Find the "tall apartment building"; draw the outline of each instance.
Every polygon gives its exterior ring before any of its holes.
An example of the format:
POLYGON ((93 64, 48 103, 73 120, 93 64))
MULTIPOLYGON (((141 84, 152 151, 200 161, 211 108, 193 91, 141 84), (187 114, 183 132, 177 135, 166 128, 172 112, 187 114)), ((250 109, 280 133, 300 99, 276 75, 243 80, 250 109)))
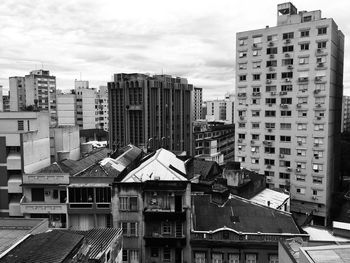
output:
POLYGON ((202 88, 194 87, 193 90, 193 98, 192 102, 193 108, 193 121, 200 119, 201 119, 202 111, 202 105, 203 101, 202 96, 202 88))
POLYGON ((175 78, 169 75, 158 75, 150 76, 142 74, 129 74, 122 73, 114 75, 114 81, 108 83, 109 103, 109 129, 110 143, 111 147, 120 147, 131 143, 137 146, 155 149, 162 147, 170 150, 179 151, 185 151, 190 155, 192 152, 192 96, 193 85, 188 83, 187 79, 177 77, 175 78))
POLYGON ((338 177, 339 153, 336 144, 339 138, 341 121, 341 103, 343 88, 343 68, 344 36, 332 19, 322 18, 320 10, 308 12, 304 11, 299 12, 291 3, 278 4, 277 26, 237 33, 236 49, 237 53, 236 76, 236 95, 237 100, 235 109, 236 137, 235 159, 242 163, 243 167, 265 174, 270 187, 284 188, 290 191, 292 201, 291 210, 295 212, 313 214, 315 223, 324 225, 329 215, 331 195, 338 177))
POLYGON ((107 86, 100 86, 98 91, 97 94, 97 102, 98 120, 98 124, 97 124, 99 129, 103 129, 108 132, 108 90, 107 86))
POLYGON ((342 107, 342 124, 341 131, 344 132, 350 132, 350 96, 343 96, 342 107))
POLYGON ((28 107, 36 108, 40 111, 48 111, 50 115, 50 125, 55 127, 57 123, 56 94, 56 77, 51 75, 49 71, 41 69, 42 70, 35 70, 30 72, 30 74, 23 77, 10 77, 9 81, 10 89, 10 111, 19 111, 24 110, 28 107))
POLYGON ((98 122, 96 99, 96 89, 92 88, 89 88, 89 81, 75 80, 75 84, 76 106, 76 111, 77 123, 80 129, 95 129, 97 125, 96 122, 98 122))
POLYGON ((206 101, 206 120, 211 121, 225 121, 230 124, 232 124, 234 120, 234 116, 233 112, 234 106, 234 98, 231 94, 226 94, 224 99, 218 100, 206 101))
POLYGON ((22 216, 20 209, 20 200, 22 196, 22 185, 23 175, 40 169, 50 164, 50 149, 49 126, 49 117, 48 113, 34 112, 1 112, 0 115, 0 201, 0 216, 22 216))

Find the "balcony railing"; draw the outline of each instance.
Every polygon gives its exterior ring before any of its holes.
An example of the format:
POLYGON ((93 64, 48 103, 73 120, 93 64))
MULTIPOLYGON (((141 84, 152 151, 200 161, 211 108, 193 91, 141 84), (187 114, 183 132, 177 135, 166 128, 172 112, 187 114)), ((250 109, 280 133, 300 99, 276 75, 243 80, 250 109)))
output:
POLYGON ((66 174, 24 174, 23 177, 23 184, 43 184, 48 185, 46 184, 55 185, 68 185, 69 183, 69 175, 68 173, 66 174))
POLYGON ((26 214, 48 214, 46 213, 55 214, 66 214, 67 212, 67 205, 66 203, 62 203, 42 202, 34 202, 28 201, 26 197, 24 195, 20 201, 20 205, 21 213, 26 214))
POLYGON ((152 233, 147 235, 145 235, 144 238, 146 242, 146 246, 160 246, 179 247, 184 247, 186 244, 186 237, 183 235, 179 236, 171 235, 163 235, 159 233, 152 233))

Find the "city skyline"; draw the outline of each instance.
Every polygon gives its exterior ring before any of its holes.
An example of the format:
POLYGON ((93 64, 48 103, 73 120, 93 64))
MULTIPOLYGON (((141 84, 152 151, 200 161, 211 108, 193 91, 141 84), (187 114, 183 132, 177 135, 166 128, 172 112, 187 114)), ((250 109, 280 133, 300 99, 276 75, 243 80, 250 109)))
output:
MULTIPOLYGON (((222 98, 226 92, 234 92, 235 86, 235 33, 268 26, 275 26, 275 16, 268 15, 281 1, 274 0, 269 2, 249 1, 239 3, 232 1, 213 2, 209 1, 177 1, 175 6, 159 1, 146 2, 138 1, 121 2, 103 1, 78 1, 62 3, 57 1, 18 1, 14 2, 5 0, 2 4, 0 15, 4 25, 0 30, 1 42, 0 47, 0 63, 2 70, 0 76, 0 84, 8 91, 8 77, 26 74, 30 71, 43 67, 57 77, 57 89, 68 90, 74 88, 74 79, 89 80, 92 87, 104 86, 110 80, 114 72, 164 74, 175 75, 187 78, 195 86, 203 88, 203 100, 222 98)), ((324 17, 333 17, 346 36, 350 33, 350 29, 346 24, 347 14, 338 11, 346 9, 350 4, 344 1, 337 1, 331 4, 325 1, 303 1, 297 0, 291 2, 302 10, 322 10, 324 17)), ((349 57, 347 50, 348 44, 346 40, 345 45, 344 95, 350 95, 350 78, 346 75, 350 68, 346 62, 349 57)))

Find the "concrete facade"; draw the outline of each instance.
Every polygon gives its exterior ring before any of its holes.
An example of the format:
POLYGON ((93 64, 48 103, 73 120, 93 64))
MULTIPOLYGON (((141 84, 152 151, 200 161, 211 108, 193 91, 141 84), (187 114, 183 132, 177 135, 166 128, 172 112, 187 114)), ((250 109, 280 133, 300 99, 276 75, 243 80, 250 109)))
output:
POLYGON ((108 90, 107 86, 100 86, 98 91, 97 94, 97 101, 98 121, 98 127, 96 128, 103 129, 106 131, 108 131, 109 122, 108 119, 109 114, 108 111, 108 90))
POLYGON ((76 95, 74 94, 57 94, 57 110, 58 122, 58 126, 73 126, 77 125, 76 114, 76 95))
POLYGON ((110 147, 120 147, 131 143, 139 147, 147 147, 153 150, 162 147, 174 151, 185 151, 190 155, 192 152, 192 96, 193 85, 189 84, 187 79, 177 77, 175 78, 169 75, 158 75, 150 76, 136 73, 132 74, 119 73, 114 75, 114 81, 108 83, 109 103, 109 125, 110 147))
POLYGON ((318 218, 319 224, 324 224, 329 214, 331 195, 338 177, 339 151, 335 146, 339 140, 341 120, 341 103, 343 88, 343 78, 344 36, 332 19, 321 18, 321 11, 300 12, 290 3, 278 4, 277 26, 237 33, 236 92, 237 101, 235 105, 236 143, 235 159, 241 162, 243 167, 265 174, 270 186, 290 190, 292 200, 291 211, 312 214, 318 218))
POLYGON ((341 131, 344 132, 350 132, 350 96, 343 96, 342 107, 342 124, 341 131))
POLYGON ((79 126, 62 126, 60 127, 50 128, 50 148, 51 162, 57 162, 64 159, 77 160, 80 158, 80 147, 79 126))
POLYGON ((234 116, 233 112, 234 106, 234 100, 232 96, 226 95, 225 99, 219 100, 206 101, 206 114, 205 119, 209 121, 225 121, 229 124, 233 124, 234 120, 234 116))
POLYGON ((202 108, 203 100, 202 98, 203 94, 202 88, 194 87, 193 92, 193 97, 192 101, 193 109, 193 121, 195 121, 199 119, 201 119, 202 113, 202 108))
POLYGON ((19 208, 20 200, 22 196, 22 177, 24 173, 30 173, 50 165, 50 151, 49 128, 49 117, 48 113, 32 112, 2 112, 0 115, 0 134, 1 156, 0 161, 2 164, 0 167, 1 171, 0 176, 0 215, 5 216, 21 216, 22 214, 19 208))

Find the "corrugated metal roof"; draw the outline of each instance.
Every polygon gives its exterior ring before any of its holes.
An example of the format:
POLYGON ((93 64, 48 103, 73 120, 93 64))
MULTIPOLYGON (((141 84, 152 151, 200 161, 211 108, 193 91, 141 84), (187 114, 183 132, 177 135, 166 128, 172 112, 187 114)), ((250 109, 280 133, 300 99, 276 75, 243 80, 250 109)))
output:
POLYGON ((250 198, 250 201, 263 205, 268 206, 268 200, 270 203, 269 207, 276 209, 278 209, 290 198, 288 194, 266 188, 256 195, 254 197, 250 198))
POLYGON ((82 235, 72 233, 68 233, 61 231, 50 231, 52 232, 43 233, 35 235, 29 237, 13 249, 2 258, 0 262, 9 263, 22 263, 26 262, 35 263, 60 263, 67 258, 77 245, 83 240, 84 236, 82 235))
POLYGON ((66 232, 82 235, 87 239, 88 243, 91 247, 89 253, 89 259, 98 259, 103 255, 99 253, 106 251, 104 250, 108 249, 111 244, 111 243, 117 236, 121 234, 121 230, 120 229, 112 228, 95 228, 90 230, 85 231, 73 230, 65 230, 66 232))

